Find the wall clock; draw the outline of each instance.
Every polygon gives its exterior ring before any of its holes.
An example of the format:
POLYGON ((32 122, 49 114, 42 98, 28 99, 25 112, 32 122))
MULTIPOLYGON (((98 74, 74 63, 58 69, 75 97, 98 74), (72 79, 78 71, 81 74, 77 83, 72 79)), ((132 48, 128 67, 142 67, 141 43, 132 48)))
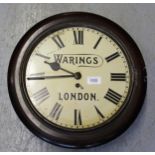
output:
POLYGON ((13 53, 10 63, 8 73, 8 87, 11 100, 14 108, 19 117, 26 126, 37 136, 50 143, 62 146, 76 148, 93 146, 105 143, 115 138, 127 129, 136 117, 143 103, 146 91, 146 74, 145 65, 140 51, 135 43, 132 39, 123 29, 113 22, 103 17, 90 13, 74 12, 56 15, 48 18, 40 22, 30 29, 22 38, 17 45, 13 53))

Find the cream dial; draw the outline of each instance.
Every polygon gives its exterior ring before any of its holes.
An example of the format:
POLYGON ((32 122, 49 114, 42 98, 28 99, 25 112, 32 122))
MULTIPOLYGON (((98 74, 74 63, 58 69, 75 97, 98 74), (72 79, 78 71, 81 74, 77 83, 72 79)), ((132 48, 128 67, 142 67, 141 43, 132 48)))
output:
POLYGON ((36 110, 49 121, 57 125, 68 128, 78 129, 94 127, 108 120, 115 115, 125 102, 129 92, 130 80, 130 73, 128 63, 125 55, 117 43, 105 34, 91 28, 77 27, 73 27, 71 28, 66 28, 52 33, 46 37, 40 42, 38 44, 32 52, 26 68, 26 84, 27 92, 32 103, 36 110))

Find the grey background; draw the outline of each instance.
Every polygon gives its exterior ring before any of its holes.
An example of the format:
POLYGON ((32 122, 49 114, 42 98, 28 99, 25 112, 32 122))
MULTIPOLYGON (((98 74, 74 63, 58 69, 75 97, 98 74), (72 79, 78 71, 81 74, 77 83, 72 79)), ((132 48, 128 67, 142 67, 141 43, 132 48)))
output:
POLYGON ((155 93, 155 46, 155 4, 0 4, 0 151, 155 151, 155 93), (145 61, 147 69, 148 77, 148 85, 147 96, 145 100, 145 103, 137 119, 127 131, 122 135, 118 138, 107 144, 93 148, 89 149, 75 150, 67 149, 51 145, 41 140, 32 134, 21 122, 18 118, 12 106, 8 95, 7 86, 7 71, 10 57, 16 44, 22 36, 28 29, 41 20, 49 16, 59 13, 69 11, 86 11, 91 12, 102 15, 114 21, 124 28, 133 38, 137 43, 141 51, 145 61))

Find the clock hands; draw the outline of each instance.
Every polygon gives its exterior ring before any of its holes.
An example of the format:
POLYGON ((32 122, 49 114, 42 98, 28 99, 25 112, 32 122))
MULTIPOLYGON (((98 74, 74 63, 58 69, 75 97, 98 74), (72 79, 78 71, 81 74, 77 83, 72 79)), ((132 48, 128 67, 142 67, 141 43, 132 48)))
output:
POLYGON ((80 72, 78 72, 74 73, 65 69, 61 67, 59 63, 55 62, 50 63, 46 61, 43 62, 47 64, 51 67, 52 70, 56 71, 61 70, 70 74, 76 79, 78 80, 81 79, 81 75, 82 76, 80 72))
POLYGON ((62 70, 72 75, 64 75, 50 76, 45 76, 33 77, 29 77, 26 79, 31 80, 42 80, 49 79, 64 78, 74 78, 78 80, 81 79, 81 73, 79 72, 74 73, 65 69, 61 68, 60 64, 56 62, 50 63, 46 61, 43 62, 47 64, 53 69, 51 70, 57 71, 58 70, 62 70))
POLYGON ((27 80, 42 80, 49 79, 62 78, 75 78, 75 76, 73 75, 59 75, 57 76, 48 76, 34 77, 28 77, 27 80))
POLYGON ((50 63, 46 61, 43 62, 49 65, 51 66, 49 67, 53 68, 51 69, 55 71, 60 70, 64 71, 72 75, 76 74, 72 72, 65 69, 61 67, 59 63, 55 62, 50 63))

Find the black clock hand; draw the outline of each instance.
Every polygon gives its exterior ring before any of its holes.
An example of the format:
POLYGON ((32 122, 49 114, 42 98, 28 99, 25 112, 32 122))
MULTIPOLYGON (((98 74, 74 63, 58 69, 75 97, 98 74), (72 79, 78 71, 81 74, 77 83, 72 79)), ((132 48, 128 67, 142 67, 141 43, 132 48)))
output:
POLYGON ((50 79, 63 78, 77 78, 73 75, 60 75, 56 76, 48 76, 34 77, 28 77, 27 80, 41 80, 50 79))
POLYGON ((60 64, 56 62, 50 63, 46 61, 43 62, 47 64, 49 65, 51 65, 49 66, 53 69, 51 70, 58 71, 56 70, 61 70, 68 73, 72 75, 76 74, 63 68, 61 68, 60 64))

